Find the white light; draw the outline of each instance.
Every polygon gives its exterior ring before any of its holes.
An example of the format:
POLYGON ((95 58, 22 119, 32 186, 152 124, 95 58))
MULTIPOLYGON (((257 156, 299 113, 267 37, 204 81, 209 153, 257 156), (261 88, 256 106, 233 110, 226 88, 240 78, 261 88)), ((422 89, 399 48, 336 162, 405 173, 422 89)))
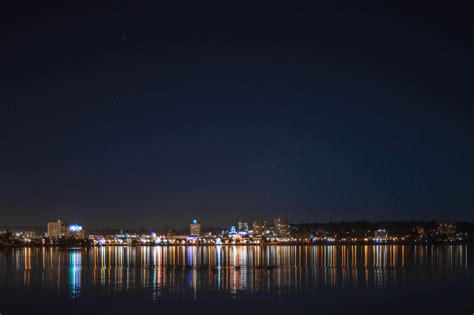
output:
POLYGON ((69 226, 69 231, 75 233, 82 231, 82 226, 75 224, 73 224, 69 226))

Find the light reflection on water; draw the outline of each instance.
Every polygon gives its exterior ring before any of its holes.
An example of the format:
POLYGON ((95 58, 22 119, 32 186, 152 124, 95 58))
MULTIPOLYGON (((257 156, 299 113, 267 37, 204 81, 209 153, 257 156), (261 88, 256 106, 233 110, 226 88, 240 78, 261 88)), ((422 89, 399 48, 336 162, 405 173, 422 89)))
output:
POLYGON ((469 267, 468 245, 418 246, 386 245, 373 246, 344 246, 231 246, 202 247, 190 246, 168 247, 106 247, 83 249, 31 248, 18 249, 10 253, 0 254, 0 282, 14 287, 35 287, 57 290, 58 294, 66 293, 72 297, 81 296, 81 290, 115 292, 141 288, 150 288, 152 299, 158 299, 162 294, 172 293, 180 295, 190 294, 197 300, 200 291, 222 291, 230 294, 268 292, 279 294, 291 294, 305 292, 322 287, 353 288, 366 287, 383 288, 404 285, 407 280, 407 273, 416 272, 417 278, 431 277, 433 273, 444 274, 467 271, 469 267))

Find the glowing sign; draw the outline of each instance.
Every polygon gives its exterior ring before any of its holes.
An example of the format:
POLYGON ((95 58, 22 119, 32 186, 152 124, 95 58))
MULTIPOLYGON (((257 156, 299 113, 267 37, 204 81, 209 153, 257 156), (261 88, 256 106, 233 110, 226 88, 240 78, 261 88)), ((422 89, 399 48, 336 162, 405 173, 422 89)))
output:
POLYGON ((82 226, 75 224, 73 224, 69 226, 68 230, 73 233, 76 233, 82 231, 82 226))

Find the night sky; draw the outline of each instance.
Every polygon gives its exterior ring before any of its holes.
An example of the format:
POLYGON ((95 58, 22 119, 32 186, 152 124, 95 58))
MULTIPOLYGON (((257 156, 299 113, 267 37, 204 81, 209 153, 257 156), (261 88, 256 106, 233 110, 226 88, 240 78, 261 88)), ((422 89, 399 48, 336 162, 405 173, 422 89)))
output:
POLYGON ((48 6, 48 1, 10 1, 0 7, 0 145, 0 225, 46 225, 46 221, 59 218, 82 224, 85 228, 106 227, 184 227, 195 217, 205 226, 226 226, 242 218, 249 220, 283 214, 294 222, 345 220, 427 219, 474 220, 474 2, 447 2, 438 7, 434 2, 377 3, 341 2, 285 2, 286 6, 278 3, 223 1, 207 4, 203 2, 154 1, 154 7, 135 1, 90 2, 65 0, 58 6, 48 6))

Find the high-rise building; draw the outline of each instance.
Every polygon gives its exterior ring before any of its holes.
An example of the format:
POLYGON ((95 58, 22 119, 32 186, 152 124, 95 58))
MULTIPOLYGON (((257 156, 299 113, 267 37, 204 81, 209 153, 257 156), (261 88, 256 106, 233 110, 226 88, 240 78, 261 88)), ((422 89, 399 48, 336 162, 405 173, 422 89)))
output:
POLYGON ((53 237, 53 238, 65 236, 67 231, 67 227, 65 223, 63 221, 59 220, 52 222, 48 222, 47 227, 47 233, 49 237, 53 237))
POLYGON ((278 217, 274 219, 274 230, 276 234, 280 237, 288 237, 289 233, 288 232, 288 221, 284 218, 282 217, 278 217))
POLYGON ((196 237, 201 235, 201 224, 196 221, 198 220, 194 219, 190 225, 190 236, 196 236, 196 237))
POLYGON ((263 237, 265 233, 266 222, 263 220, 256 220, 252 222, 253 236, 256 237, 263 237))
POLYGON ((241 232, 247 232, 249 229, 249 224, 246 222, 239 221, 238 224, 238 231, 241 232))

